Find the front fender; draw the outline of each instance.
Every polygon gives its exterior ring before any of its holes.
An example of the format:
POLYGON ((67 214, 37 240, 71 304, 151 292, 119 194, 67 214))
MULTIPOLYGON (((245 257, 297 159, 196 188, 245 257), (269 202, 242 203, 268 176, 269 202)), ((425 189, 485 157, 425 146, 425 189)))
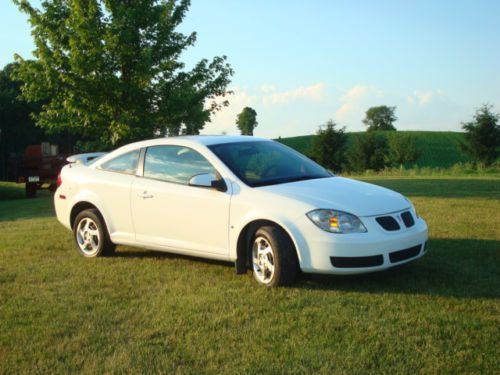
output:
POLYGON ((282 228, 288 234, 292 241, 297 252, 297 255, 301 268, 303 263, 308 264, 310 261, 310 254, 307 243, 304 238, 300 230, 294 222, 296 221, 283 215, 282 216, 274 214, 269 211, 263 211, 251 210, 244 215, 236 222, 232 223, 230 233, 230 258, 236 260, 238 257, 238 253, 237 249, 238 245, 238 240, 244 229, 253 222, 264 220, 274 223, 282 228))

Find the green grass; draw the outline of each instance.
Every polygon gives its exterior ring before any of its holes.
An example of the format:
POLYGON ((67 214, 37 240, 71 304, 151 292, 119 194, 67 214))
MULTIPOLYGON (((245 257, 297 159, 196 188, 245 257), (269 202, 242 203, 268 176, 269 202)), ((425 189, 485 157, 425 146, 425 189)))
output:
POLYGON ((25 196, 25 189, 24 191, 25 185, 23 184, 19 184, 10 182, 0 181, 0 201, 5 200, 17 199, 24 198, 25 196))
POLYGON ((368 181, 395 189, 412 197, 418 211, 428 222, 430 229, 430 251, 424 258, 407 266, 381 273, 351 277, 303 276, 295 287, 270 290, 257 286, 250 275, 236 276, 232 265, 119 246, 116 257, 88 260, 77 254, 70 234, 54 219, 51 199, 0 201, 0 373, 182 373, 285 374, 302 373, 498 373, 500 325, 500 180, 493 178, 375 178, 368 181))
MULTIPOLYGON (((438 167, 447 168, 459 163, 464 163, 470 161, 459 149, 459 143, 463 138, 463 133, 457 132, 411 131, 399 131, 395 132, 379 132, 386 137, 396 137, 402 134, 410 134, 415 137, 418 148, 422 153, 416 165, 420 167, 438 167)), ((281 142, 305 154, 309 154, 311 148, 314 135, 280 138, 281 142)), ((362 133, 358 132, 348 133, 348 146, 362 133)))

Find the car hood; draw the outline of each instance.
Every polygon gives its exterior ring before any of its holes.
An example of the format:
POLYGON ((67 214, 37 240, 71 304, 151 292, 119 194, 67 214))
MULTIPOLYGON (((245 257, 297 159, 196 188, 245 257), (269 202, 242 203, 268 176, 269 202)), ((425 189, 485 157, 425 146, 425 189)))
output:
POLYGON ((375 185, 342 177, 335 176, 335 177, 315 179, 268 186, 259 188, 269 193, 297 200, 310 205, 314 208, 334 209, 350 213, 359 216, 371 216, 398 211, 411 207, 409 203, 400 193, 375 185))

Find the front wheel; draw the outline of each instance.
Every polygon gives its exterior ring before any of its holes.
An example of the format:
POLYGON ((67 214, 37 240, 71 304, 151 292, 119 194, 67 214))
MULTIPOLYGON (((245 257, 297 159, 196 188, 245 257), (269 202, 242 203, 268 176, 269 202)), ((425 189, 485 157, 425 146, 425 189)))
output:
POLYGON ((86 257, 95 257, 111 255, 114 254, 115 246, 110 239, 102 217, 96 209, 88 209, 79 213, 76 218, 74 223, 73 230, 75 240, 77 248, 82 255, 86 257))
POLYGON ((258 229, 255 234, 252 245, 251 253, 252 257, 253 275, 257 282, 268 287, 284 286, 293 284, 297 276, 298 270, 298 262, 296 253, 293 244, 287 234, 280 228, 272 226, 266 226, 258 229))

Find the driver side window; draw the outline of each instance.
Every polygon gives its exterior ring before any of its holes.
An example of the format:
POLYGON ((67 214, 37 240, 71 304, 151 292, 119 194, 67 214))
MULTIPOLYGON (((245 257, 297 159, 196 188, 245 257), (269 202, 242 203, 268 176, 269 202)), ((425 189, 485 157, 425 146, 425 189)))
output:
POLYGON ((144 177, 170 182, 188 185, 191 178, 199 174, 210 173, 217 174, 212 165, 199 153, 191 148, 180 146, 151 146, 146 151, 144 166, 144 177))

